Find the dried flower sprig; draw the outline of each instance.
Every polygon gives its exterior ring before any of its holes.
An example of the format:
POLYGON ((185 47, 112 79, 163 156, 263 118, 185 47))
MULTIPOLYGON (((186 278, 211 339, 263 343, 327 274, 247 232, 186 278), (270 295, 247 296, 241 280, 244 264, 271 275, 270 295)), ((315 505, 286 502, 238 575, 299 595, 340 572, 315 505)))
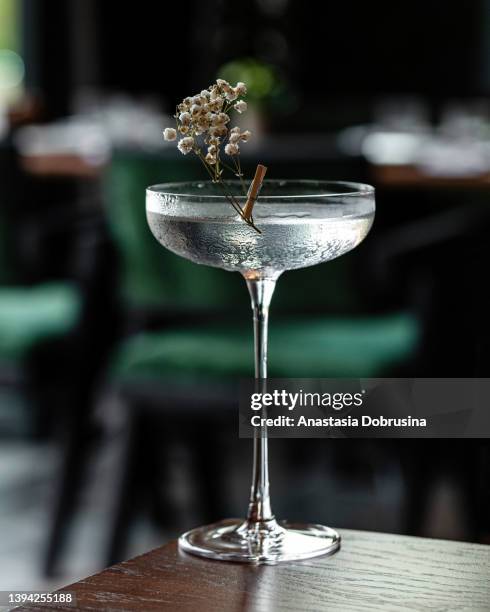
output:
POLYGON ((247 110, 247 103, 242 98, 248 93, 245 83, 239 82, 233 87, 224 79, 217 79, 216 83, 192 97, 187 97, 177 106, 175 116, 176 128, 164 128, 163 135, 166 141, 175 141, 180 136, 176 146, 182 154, 186 155, 191 152, 197 155, 205 167, 212 181, 221 185, 227 198, 240 216, 246 223, 260 233, 253 220, 252 213, 253 206, 257 198, 266 170, 265 166, 259 166, 253 182, 248 191, 245 184, 240 162, 240 145, 248 142, 252 134, 249 130, 243 131, 238 127, 229 128, 231 110, 241 114, 247 110), (223 177, 223 171, 226 169, 234 173, 240 180, 244 194, 247 195, 247 201, 243 209, 229 189, 223 177), (231 160, 232 166, 223 159, 223 151, 231 160))

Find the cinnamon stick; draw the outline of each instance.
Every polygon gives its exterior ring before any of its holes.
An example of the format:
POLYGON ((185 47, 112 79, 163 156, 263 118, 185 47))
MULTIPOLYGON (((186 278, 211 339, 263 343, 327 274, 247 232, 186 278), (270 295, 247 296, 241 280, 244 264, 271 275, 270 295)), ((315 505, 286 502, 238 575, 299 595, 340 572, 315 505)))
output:
POLYGON ((267 169, 264 165, 259 164, 257 167, 254 178, 251 184, 247 194, 247 200, 243 209, 243 218, 248 221, 250 221, 252 217, 252 212, 254 204, 258 197, 267 169))

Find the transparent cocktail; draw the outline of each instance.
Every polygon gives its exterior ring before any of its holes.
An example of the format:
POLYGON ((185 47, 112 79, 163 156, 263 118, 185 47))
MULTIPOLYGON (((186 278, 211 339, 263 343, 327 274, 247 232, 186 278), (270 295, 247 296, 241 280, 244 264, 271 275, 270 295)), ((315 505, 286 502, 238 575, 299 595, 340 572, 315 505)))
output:
MULTIPOLYGON (((260 234, 244 222, 230 204, 220 185, 211 182, 173 183, 152 186, 147 189, 146 205, 148 222, 153 234, 162 245, 171 251, 198 264, 203 264, 241 273, 245 279, 250 293, 254 318, 255 362, 255 377, 263 382, 267 377, 267 332, 269 307, 277 279, 286 270, 301 268, 329 261, 353 249, 365 238, 373 222, 375 210, 374 189, 369 185, 347 182, 305 181, 264 181, 259 200, 254 209, 254 220, 260 234)), ((281 561, 304 559, 335 552, 340 547, 340 536, 331 528, 313 524, 289 524, 276 521, 270 504, 266 428, 256 430, 254 441, 254 460, 252 486, 247 518, 242 520, 226 520, 187 532, 179 540, 180 547, 190 553, 219 560, 274 564, 281 561)), ((246 203, 239 182, 227 185, 239 203, 246 203)))

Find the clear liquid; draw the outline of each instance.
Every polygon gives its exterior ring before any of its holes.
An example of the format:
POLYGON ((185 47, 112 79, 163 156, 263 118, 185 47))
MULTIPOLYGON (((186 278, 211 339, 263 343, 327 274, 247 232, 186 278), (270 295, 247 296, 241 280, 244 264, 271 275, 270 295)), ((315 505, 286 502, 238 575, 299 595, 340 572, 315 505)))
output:
POLYGON ((255 215, 255 222, 262 232, 258 233, 238 217, 214 218, 204 218, 166 215, 148 210, 147 215, 151 231, 160 243, 169 250, 196 263, 244 273, 258 273, 262 276, 273 275, 283 271, 311 266, 334 259, 355 248, 366 236, 372 224, 374 213, 342 216, 338 214, 333 216, 328 206, 302 205, 299 213, 293 214, 285 207, 264 205, 259 215, 255 215))

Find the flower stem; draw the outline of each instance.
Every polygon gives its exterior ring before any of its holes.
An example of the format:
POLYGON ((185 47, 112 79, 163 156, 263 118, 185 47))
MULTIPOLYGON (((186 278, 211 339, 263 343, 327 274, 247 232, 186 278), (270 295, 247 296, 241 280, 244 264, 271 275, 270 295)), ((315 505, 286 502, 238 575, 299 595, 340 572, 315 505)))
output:
POLYGON ((195 150, 196 153, 206 169, 212 180, 216 183, 220 185, 223 189, 225 196, 242 219, 252 228, 259 233, 262 233, 255 225, 252 219, 248 219, 244 217, 243 211, 239 204, 231 193, 227 184, 221 179, 215 179, 210 169, 203 156, 201 151, 195 150))

